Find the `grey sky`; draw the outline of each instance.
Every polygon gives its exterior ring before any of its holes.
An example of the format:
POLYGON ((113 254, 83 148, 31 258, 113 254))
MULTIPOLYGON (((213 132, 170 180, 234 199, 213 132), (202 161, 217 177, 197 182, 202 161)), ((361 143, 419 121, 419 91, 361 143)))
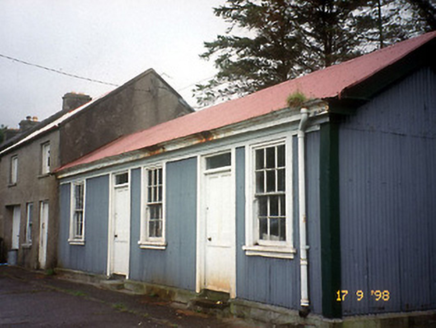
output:
MULTIPOLYGON (((223 34, 227 26, 224 21, 214 16, 212 8, 223 4, 226 0, 84 0, 80 1, 66 0, 0 0, 0 54, 77 75, 120 85, 148 69, 153 68, 192 105, 196 105, 191 96, 192 84, 211 77, 216 73, 212 63, 199 59, 198 55, 204 51, 203 42, 214 40, 218 34, 223 34)), ((111 86, 84 81, 26 65, 0 57, 0 123, 13 128, 18 127, 18 123, 28 115, 37 117, 41 120, 61 109, 62 96, 70 91, 86 93, 94 97, 115 88, 111 86)))

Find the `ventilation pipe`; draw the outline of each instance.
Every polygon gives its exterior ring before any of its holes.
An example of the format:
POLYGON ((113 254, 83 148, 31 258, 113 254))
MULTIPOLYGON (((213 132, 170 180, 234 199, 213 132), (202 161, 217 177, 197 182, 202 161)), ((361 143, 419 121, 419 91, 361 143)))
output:
POLYGON ((308 112, 307 108, 301 108, 301 119, 298 130, 298 174, 299 196, 299 229, 300 251, 300 269, 301 297, 300 304, 302 307, 302 311, 300 311, 300 315, 304 316, 308 314, 309 299, 308 290, 308 259, 307 252, 309 248, 306 237, 307 233, 306 200, 306 183, 305 179, 306 175, 305 170, 306 165, 305 160, 305 131, 308 119, 308 112))

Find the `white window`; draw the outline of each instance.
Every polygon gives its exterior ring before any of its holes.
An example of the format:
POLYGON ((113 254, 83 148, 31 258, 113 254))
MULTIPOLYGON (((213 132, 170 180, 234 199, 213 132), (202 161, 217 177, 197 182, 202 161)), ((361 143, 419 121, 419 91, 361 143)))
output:
POLYGON ((144 184, 144 205, 143 217, 141 227, 141 239, 140 244, 154 248, 160 248, 165 246, 165 231, 164 204, 164 175, 163 168, 159 166, 160 167, 152 167, 145 169, 144 176, 145 183, 144 184))
POLYGON ((46 174, 50 173, 51 158, 50 157, 50 143, 46 143, 42 145, 42 174, 46 174))
POLYGON ((27 206, 27 210, 26 229, 26 244, 30 245, 31 243, 32 245, 32 234, 33 216, 33 203, 28 203, 27 206))
POLYGON ((70 228, 70 237, 69 241, 73 243, 75 242, 80 243, 84 242, 85 216, 84 208, 85 190, 85 185, 84 181, 79 181, 71 184, 72 189, 71 192, 72 196, 71 201, 71 209, 70 228))
POLYGON ((290 210, 291 198, 291 174, 290 165, 291 161, 290 157, 291 151, 284 140, 273 143, 265 144, 249 148, 251 153, 248 169, 249 187, 247 196, 253 201, 248 203, 247 215, 247 244, 244 248, 247 255, 253 255, 268 256, 284 258, 292 258, 295 251, 292 247, 292 211, 290 210))
POLYGON ((10 182, 12 185, 17 184, 18 176, 18 155, 17 157, 16 155, 11 157, 11 167, 10 174, 11 172, 10 178, 10 182))

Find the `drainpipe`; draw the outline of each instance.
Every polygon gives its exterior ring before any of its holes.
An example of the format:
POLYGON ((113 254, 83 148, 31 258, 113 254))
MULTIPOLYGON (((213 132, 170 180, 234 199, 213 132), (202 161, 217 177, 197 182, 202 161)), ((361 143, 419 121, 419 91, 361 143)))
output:
POLYGON ((305 170, 305 131, 308 119, 308 112, 307 108, 301 108, 301 119, 298 130, 298 174, 299 196, 299 229, 300 251, 301 298, 300 303, 302 310, 299 314, 304 316, 308 314, 309 299, 308 290, 308 263, 307 250, 309 249, 306 238, 306 183, 305 179, 306 175, 305 170))

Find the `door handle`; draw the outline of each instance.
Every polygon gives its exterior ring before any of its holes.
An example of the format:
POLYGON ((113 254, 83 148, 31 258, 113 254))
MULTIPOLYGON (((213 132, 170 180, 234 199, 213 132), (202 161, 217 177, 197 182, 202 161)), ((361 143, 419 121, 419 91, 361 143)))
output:
POLYGON ((119 236, 116 234, 113 236, 116 238, 119 236))
POLYGON ((212 241, 212 238, 210 237, 206 238, 209 240, 207 241, 212 241))

